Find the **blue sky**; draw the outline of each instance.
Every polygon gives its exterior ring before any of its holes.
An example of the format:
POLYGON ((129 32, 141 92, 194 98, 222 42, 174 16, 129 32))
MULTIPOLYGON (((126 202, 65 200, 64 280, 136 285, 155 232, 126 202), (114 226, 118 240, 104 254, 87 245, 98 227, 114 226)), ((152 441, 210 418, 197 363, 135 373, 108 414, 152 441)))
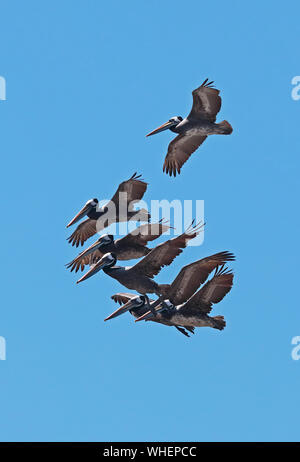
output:
POLYGON ((291 339, 300 334, 298 288, 299 194, 299 102, 291 99, 291 79, 299 73, 299 2, 246 2, 154 1, 113 2, 54 0, 45 2, 26 1, 1 2, 0 73, 7 81, 7 101, 0 101, 1 149, 2 246, 0 332, 7 344, 7 361, 0 361, 0 439, 4 441, 167 441, 260 441, 299 440, 300 362, 291 360, 291 339), (220 250, 236 252, 234 289, 213 311, 226 317, 228 327, 222 332, 201 328, 190 340, 170 328, 143 323, 135 324, 129 315, 104 324, 103 318, 116 308, 109 296, 120 290, 120 285, 101 274, 78 286, 63 266, 77 253, 67 243, 65 225, 84 202, 91 197, 109 197, 120 181, 139 171, 150 184, 145 199, 204 199, 206 228, 203 246, 189 248, 156 278, 160 282, 170 282, 184 264, 220 250), (210 137, 174 180, 162 173, 163 159, 172 134, 166 132, 145 140, 145 134, 174 115, 187 115, 191 105, 191 92, 208 76, 222 92, 223 104, 218 120, 228 119, 235 130, 230 137, 210 137))

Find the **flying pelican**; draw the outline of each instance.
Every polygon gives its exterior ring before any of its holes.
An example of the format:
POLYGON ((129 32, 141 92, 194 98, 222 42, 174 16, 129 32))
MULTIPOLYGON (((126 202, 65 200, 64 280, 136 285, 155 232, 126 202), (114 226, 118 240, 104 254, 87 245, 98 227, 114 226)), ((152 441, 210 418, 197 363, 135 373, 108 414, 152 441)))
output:
POLYGON ((165 159, 163 167, 163 171, 170 175, 175 177, 177 173, 180 174, 181 168, 191 155, 205 140, 208 135, 217 134, 230 135, 233 130, 230 124, 225 120, 219 123, 215 123, 217 114, 220 110, 221 106, 221 98, 218 90, 213 87, 213 81, 209 82, 207 78, 200 86, 192 92, 193 98, 193 104, 192 109, 188 116, 184 119, 179 116, 173 117, 167 122, 162 125, 145 136, 150 136, 168 129, 179 135, 168 145, 168 152, 165 159))
MULTIPOLYGON (((208 315, 212 308, 213 304, 220 302, 231 289, 233 284, 233 272, 222 266, 216 268, 213 277, 199 290, 189 298, 190 294, 184 291, 180 296, 180 304, 176 304, 176 292, 173 292, 172 302, 169 300, 165 300, 158 305, 155 311, 155 316, 151 310, 147 311, 148 307, 144 296, 138 296, 133 294, 121 293, 114 295, 111 298, 117 303, 124 304, 104 320, 106 321, 128 311, 136 318, 136 322, 141 320, 157 322, 169 326, 175 326, 180 332, 189 337, 189 333, 194 333, 194 327, 211 327, 222 331, 226 325, 226 323, 223 316, 216 316, 212 317, 208 315), (181 302, 185 299, 184 303, 181 302)), ((150 306, 155 304, 151 299, 150 306)))
MULTIPOLYGON (((122 314, 128 311, 136 318, 149 313, 148 309, 149 305, 152 306, 155 300, 149 299, 147 300, 144 295, 139 295, 128 293, 118 293, 111 297, 114 301, 122 306, 104 320, 105 321, 109 320, 122 314)), ((173 325, 177 329, 185 335, 189 337, 189 335, 185 330, 194 333, 194 327, 186 327, 186 330, 181 326, 173 325)), ((154 316, 149 319, 145 319, 145 321, 150 321, 160 323, 160 324, 171 325, 160 318, 154 316)), ((166 300, 165 304, 169 303, 166 300)))
POLYGON ((187 245, 189 241, 197 236, 203 225, 192 225, 182 234, 161 244, 156 247, 137 263, 133 266, 127 267, 116 266, 117 260, 116 255, 109 253, 105 254, 88 272, 77 281, 78 283, 90 277, 102 269, 108 275, 113 278, 126 287, 147 296, 148 293, 154 293, 159 296, 168 288, 165 285, 159 284, 153 280, 154 276, 158 274, 163 267, 171 264, 177 255, 178 256, 187 245))
POLYGON ((68 242, 77 247, 98 232, 111 224, 123 221, 128 221, 136 216, 138 221, 149 221, 150 216, 145 209, 133 210, 133 204, 141 200, 147 188, 147 183, 140 178, 142 176, 135 173, 130 179, 121 183, 113 197, 105 206, 99 208, 97 198, 91 199, 84 206, 68 224, 67 228, 81 220, 85 216, 89 217, 80 224, 68 239, 68 242))
POLYGON ((85 265, 92 265, 94 264, 107 253, 114 253, 117 257, 118 260, 128 260, 140 258, 147 255, 152 250, 146 246, 148 242, 154 240, 171 228, 171 226, 167 225, 162 219, 158 223, 144 224, 138 227, 124 237, 114 240, 114 236, 106 234, 101 236, 99 239, 65 266, 72 271, 75 269, 76 274, 79 269, 84 270, 85 265))

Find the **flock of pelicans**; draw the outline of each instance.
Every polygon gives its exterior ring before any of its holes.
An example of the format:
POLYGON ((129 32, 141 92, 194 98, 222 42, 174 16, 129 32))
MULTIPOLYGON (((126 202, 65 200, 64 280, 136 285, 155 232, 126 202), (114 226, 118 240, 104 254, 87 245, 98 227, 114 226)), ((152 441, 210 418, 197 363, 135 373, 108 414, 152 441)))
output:
MULTIPOLYGON (((146 222, 125 236, 115 240, 113 235, 105 234, 65 266, 72 271, 83 271, 87 265, 88 270, 76 283, 84 281, 102 270, 108 276, 117 280, 120 284, 136 293, 117 293, 111 297, 120 307, 106 318, 105 322, 128 311, 139 321, 151 321, 174 327, 183 334, 189 337, 196 327, 206 326, 222 330, 226 324, 223 316, 210 316, 213 305, 221 301, 230 290, 233 284, 233 273, 225 264, 236 259, 234 255, 226 250, 185 265, 170 284, 159 284, 153 279, 163 267, 169 265, 198 234, 203 229, 203 225, 194 223, 180 235, 151 248, 147 247, 148 242, 153 241, 171 228, 166 220, 161 220, 157 223, 150 223, 150 216, 145 209, 134 210, 133 205, 141 200, 147 188, 147 184, 135 173, 130 179, 121 183, 112 199, 103 207, 99 207, 99 201, 95 198, 88 201, 66 227, 69 227, 87 216, 77 227, 67 241, 77 247, 112 223, 128 221, 136 217, 138 222, 146 222), (117 261, 139 259, 134 266, 119 266, 117 261), (113 205, 114 214, 110 216, 109 211, 113 205), (149 298, 148 294, 154 294, 155 300, 149 298)), ((226 121, 216 123, 216 116, 222 106, 219 91, 206 79, 200 87, 193 91, 193 105, 190 114, 184 119, 178 116, 171 119, 146 136, 152 135, 168 129, 178 134, 169 145, 163 168, 170 176, 180 174, 181 167, 210 134, 230 134, 233 127, 226 121)))

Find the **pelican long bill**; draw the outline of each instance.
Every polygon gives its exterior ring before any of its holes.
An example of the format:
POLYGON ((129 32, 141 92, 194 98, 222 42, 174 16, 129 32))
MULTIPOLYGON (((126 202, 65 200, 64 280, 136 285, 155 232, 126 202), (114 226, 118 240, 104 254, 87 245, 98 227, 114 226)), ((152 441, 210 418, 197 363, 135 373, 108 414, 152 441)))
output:
POLYGON ((103 245, 101 241, 98 240, 90 246, 79 255, 81 259, 89 255, 99 248, 103 245))
POLYGON ((86 216, 89 211, 90 211, 92 207, 91 204, 86 204, 75 216, 67 225, 66 227, 68 228, 69 227, 81 220, 84 216, 86 216))
POLYGON ((101 261, 103 260, 101 259, 86 272, 77 282, 77 284, 89 278, 98 272, 105 266, 105 262, 101 261))
POLYGON ((132 300, 129 300, 129 301, 120 307, 116 310, 110 315, 106 318, 103 320, 106 321, 119 316, 124 313, 128 311, 132 308, 134 308, 134 303, 132 303, 132 300))
MULTIPOLYGON (((138 321, 146 320, 150 318, 153 318, 154 316, 153 312, 150 310, 148 311, 141 316, 134 321, 136 322, 140 322, 138 321)), ((159 310, 157 309, 156 309, 157 311, 159 310)))
POLYGON ((167 121, 167 122, 163 124, 157 128, 146 135, 146 137, 156 134, 168 129, 174 125, 174 122, 172 121, 167 121))

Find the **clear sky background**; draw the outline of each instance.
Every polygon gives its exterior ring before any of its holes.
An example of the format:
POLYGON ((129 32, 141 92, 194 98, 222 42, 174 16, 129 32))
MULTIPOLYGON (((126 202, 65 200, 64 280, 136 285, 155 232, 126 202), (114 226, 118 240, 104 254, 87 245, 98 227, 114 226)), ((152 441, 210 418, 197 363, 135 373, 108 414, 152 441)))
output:
POLYGON ((7 81, 7 101, 0 101, 1 137, 1 290, 0 333, 7 341, 7 361, 0 361, 0 440, 16 441, 130 441, 299 440, 300 362, 291 360, 291 339, 300 334, 299 287, 299 124, 300 102, 291 99, 291 79, 299 73, 299 2, 259 1, 148 1, 43 1, 0 1, 0 73, 7 81), (156 278, 160 282, 170 282, 184 264, 223 249, 236 253, 234 289, 212 313, 225 315, 228 324, 224 332, 201 328, 189 340, 172 328, 146 323, 135 324, 129 314, 105 324, 102 319, 117 307, 109 298, 122 287, 102 273, 76 287, 76 277, 63 267, 78 252, 66 243, 66 224, 87 199, 109 197, 120 182, 138 170, 150 184, 145 199, 204 199, 207 224, 203 246, 189 248, 156 278), (228 119, 235 130, 230 137, 210 137, 184 167, 180 176, 172 179, 162 173, 162 164, 171 135, 170 131, 145 140, 145 134, 174 115, 188 115, 192 101, 191 92, 208 76, 222 92, 223 105, 218 120, 228 119))

